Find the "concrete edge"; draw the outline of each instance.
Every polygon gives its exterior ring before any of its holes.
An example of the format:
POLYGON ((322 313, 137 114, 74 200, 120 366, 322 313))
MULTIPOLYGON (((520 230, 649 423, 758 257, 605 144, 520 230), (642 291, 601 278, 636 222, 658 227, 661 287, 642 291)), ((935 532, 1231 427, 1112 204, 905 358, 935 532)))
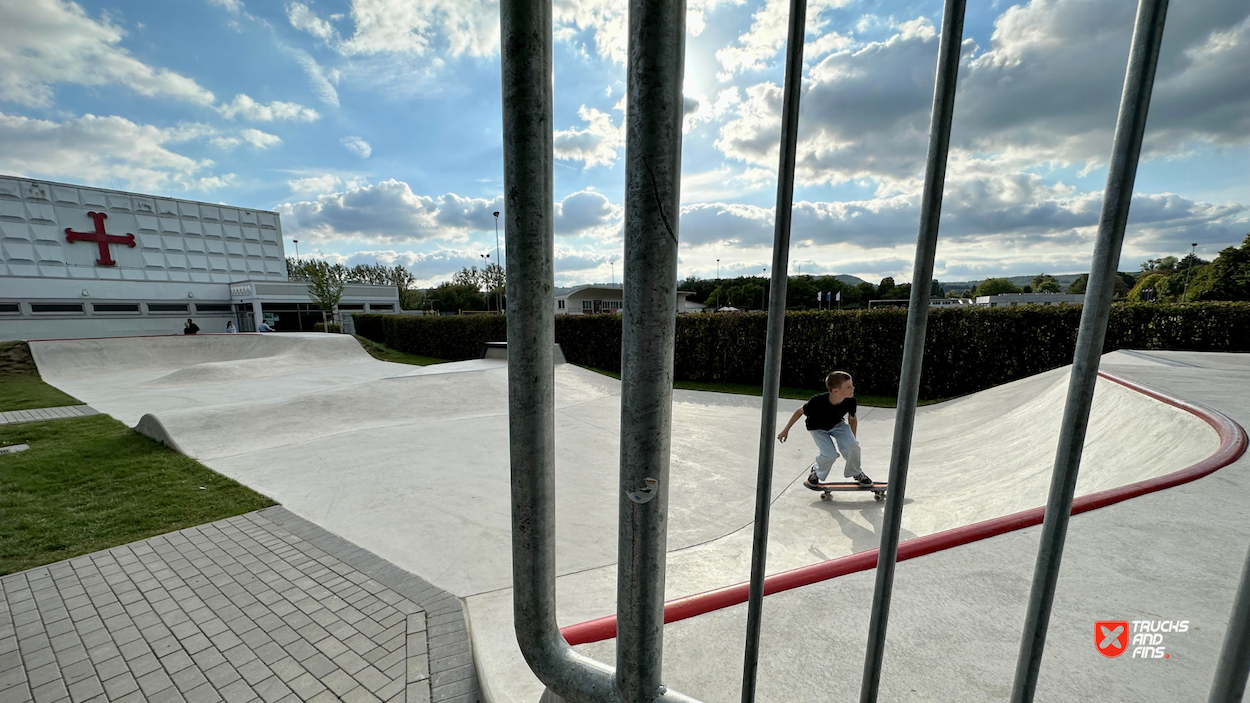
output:
POLYGON ((480 699, 481 686, 474 659, 467 614, 460 599, 386 560, 296 515, 281 505, 259 510, 256 514, 282 527, 411 601, 425 611, 427 622, 428 652, 430 669, 431 703, 467 703, 480 699))

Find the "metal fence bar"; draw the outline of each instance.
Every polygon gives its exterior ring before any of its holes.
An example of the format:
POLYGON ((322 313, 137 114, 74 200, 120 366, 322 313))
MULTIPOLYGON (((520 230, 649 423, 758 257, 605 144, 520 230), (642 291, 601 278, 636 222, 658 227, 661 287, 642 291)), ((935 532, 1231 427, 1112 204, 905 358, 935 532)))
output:
POLYGON ((552 82, 552 15, 550 0, 501 0, 501 57, 502 65, 505 222, 508 270, 509 414, 512 507, 514 611, 516 635, 523 655, 536 676, 555 693, 571 701, 609 701, 613 693, 613 669, 576 653, 559 634, 555 614, 554 299, 551 294, 554 276, 552 82))
POLYGON ((634 0, 630 2, 627 80, 626 147, 621 403, 617 618, 617 690, 622 702, 652 702, 663 690, 661 679, 675 330, 680 169, 682 140, 684 52, 686 6, 684 0, 634 0))
POLYGON ((1140 0, 1116 127, 1088 288, 1084 303, 1052 479, 1012 691, 1013 703, 1032 702, 1035 693, 1075 488, 1100 359, 1102 353, 1114 285, 1145 127, 1167 10, 1168 0, 1140 0))
POLYGON ((937 63, 924 189, 922 196, 918 241, 913 273, 887 492, 860 699, 864 703, 877 701, 901 525, 929 307, 951 128, 952 124, 966 0, 946 0, 937 63))
POLYGON ((803 56, 805 33, 806 0, 791 0, 782 114, 781 145, 778 179, 770 300, 763 382, 755 519, 742 688, 742 703, 753 703, 755 696, 767 553, 777 413, 783 345, 788 277, 788 264, 803 56))
POLYGON ((1240 703, 1243 699, 1250 671, 1250 553, 1248 553, 1235 599, 1212 686, 1208 699, 1209 703, 1240 703))

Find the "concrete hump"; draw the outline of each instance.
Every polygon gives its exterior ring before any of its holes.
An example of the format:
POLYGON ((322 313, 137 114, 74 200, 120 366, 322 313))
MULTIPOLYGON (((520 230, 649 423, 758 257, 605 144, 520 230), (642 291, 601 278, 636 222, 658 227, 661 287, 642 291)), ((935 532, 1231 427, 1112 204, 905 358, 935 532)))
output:
POLYGON ((160 420, 154 414, 149 413, 143 415, 133 429, 138 432, 183 454, 187 454, 171 436, 160 420))

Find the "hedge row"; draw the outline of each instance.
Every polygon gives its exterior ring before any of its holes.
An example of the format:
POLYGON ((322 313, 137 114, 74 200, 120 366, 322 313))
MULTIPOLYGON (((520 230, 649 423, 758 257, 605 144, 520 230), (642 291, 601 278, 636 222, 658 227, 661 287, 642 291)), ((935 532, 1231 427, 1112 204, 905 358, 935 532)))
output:
MULTIPOLYGON (((1044 307, 933 309, 929 314, 920 395, 926 399, 963 395, 1072 363, 1082 307, 1066 306, 1044 307)), ((824 375, 835 368, 852 372, 859 393, 888 396, 897 394, 907 311, 891 309, 787 312, 782 385, 820 389, 824 375)), ((1250 303, 1198 303, 1182 304, 1128 303, 1112 306, 1104 350, 1129 349, 1221 351, 1250 352, 1250 303)), ((758 313, 685 315, 677 317, 674 370, 676 380, 760 385, 766 341, 766 315, 758 313)), ((355 315, 357 333, 401 351, 447 359, 476 358, 485 342, 505 340, 507 322, 502 316, 418 317, 387 315, 355 315)), ((570 315, 556 317, 556 338, 569 362, 611 371, 620 371, 621 315, 570 315)))

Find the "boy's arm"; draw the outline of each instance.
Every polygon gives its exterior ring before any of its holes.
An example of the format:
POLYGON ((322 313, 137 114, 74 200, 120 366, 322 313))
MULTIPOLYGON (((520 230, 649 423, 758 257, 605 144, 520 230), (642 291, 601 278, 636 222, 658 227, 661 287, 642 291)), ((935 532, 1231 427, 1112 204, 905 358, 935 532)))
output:
POLYGON ((798 407, 783 430, 779 433, 778 438, 781 442, 785 442, 788 436, 788 431, 798 420, 804 413, 804 407, 798 407))
POLYGON ((857 419, 854 415, 848 416, 848 423, 852 431, 853 435, 857 435, 857 419))

